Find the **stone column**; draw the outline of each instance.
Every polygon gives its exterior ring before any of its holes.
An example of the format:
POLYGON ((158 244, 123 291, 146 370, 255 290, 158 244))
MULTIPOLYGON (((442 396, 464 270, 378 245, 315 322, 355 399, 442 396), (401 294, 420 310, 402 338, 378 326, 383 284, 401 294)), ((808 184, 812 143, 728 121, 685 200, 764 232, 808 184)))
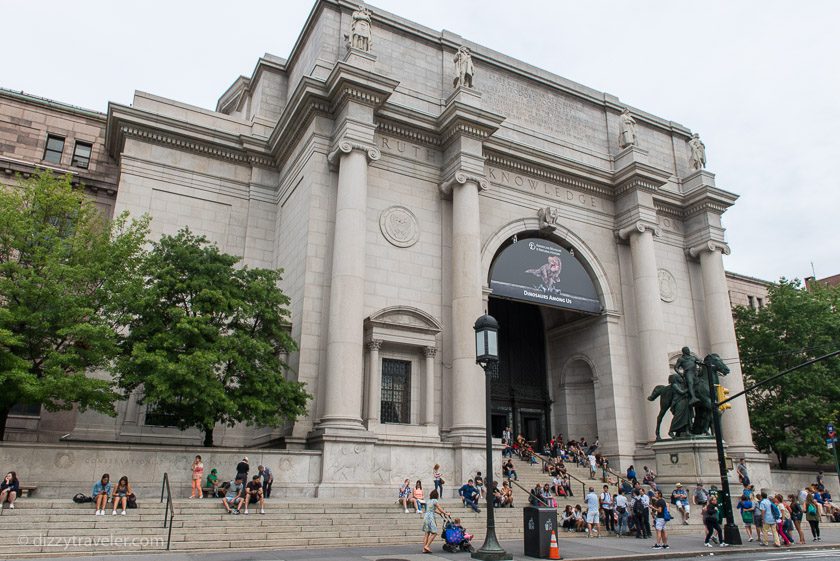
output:
POLYGON ((452 401, 452 423, 450 435, 454 437, 484 437, 484 400, 480 394, 485 386, 483 370, 475 363, 475 347, 474 322, 483 314, 482 297, 479 198, 479 191, 485 189, 487 184, 485 179, 458 171, 452 179, 441 187, 445 190, 452 189, 452 260, 451 264, 452 284, 452 392, 455 397, 452 401), (471 399, 463 399, 458 396, 470 395, 471 399))
POLYGON ((319 427, 362 429, 362 396, 364 365, 364 352, 363 334, 365 278, 365 245, 367 194, 367 159, 376 160, 380 155, 378 149, 343 139, 327 159, 339 167, 328 323, 324 400, 319 427))
POLYGON ((369 353, 369 373, 367 403, 367 419, 370 429, 370 424, 378 423, 380 419, 381 399, 381 363, 379 353, 382 344, 382 340, 370 340, 367 345, 369 353))
POLYGON ((434 413, 435 409, 434 405, 435 399, 435 358, 437 350, 435 347, 424 347, 425 365, 425 407, 423 425, 436 425, 434 413))
MULTIPOLYGON (((731 306, 722 258, 722 254, 729 254, 729 247, 722 243, 711 241, 689 249, 689 253, 693 258, 699 255, 703 282, 707 332, 710 346, 710 351, 719 355, 730 368, 730 373, 720 378, 722 384, 734 394, 745 389, 740 364, 731 306)), ((732 409, 726 410, 722 417, 724 439, 729 448, 754 449, 747 406, 744 397, 731 402, 732 409)))
POLYGON ((645 222, 639 222, 619 232, 620 237, 629 239, 633 272, 633 279, 639 346, 639 365, 642 375, 642 386, 643 396, 640 396, 645 412, 645 435, 648 440, 652 440, 659 406, 645 399, 652 391, 655 386, 663 383, 668 371, 668 361, 666 347, 664 341, 664 322, 661 308, 658 276, 653 237, 658 234, 657 227, 645 222))

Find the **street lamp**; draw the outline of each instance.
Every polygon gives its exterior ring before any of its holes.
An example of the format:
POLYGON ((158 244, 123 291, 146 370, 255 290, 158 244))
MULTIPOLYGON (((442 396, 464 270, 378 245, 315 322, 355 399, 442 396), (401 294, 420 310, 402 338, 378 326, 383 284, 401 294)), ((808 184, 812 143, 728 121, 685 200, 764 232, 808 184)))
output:
POLYGON ((486 472, 488 480, 487 507, 487 530, 485 540, 480 549, 472 554, 471 558, 489 561, 511 560, 512 556, 505 551, 498 542, 495 531, 493 499, 492 436, 491 413, 491 380, 495 373, 498 366, 498 322, 492 316, 485 314, 476 320, 474 327, 476 344, 476 361, 485 371, 486 425, 486 472))

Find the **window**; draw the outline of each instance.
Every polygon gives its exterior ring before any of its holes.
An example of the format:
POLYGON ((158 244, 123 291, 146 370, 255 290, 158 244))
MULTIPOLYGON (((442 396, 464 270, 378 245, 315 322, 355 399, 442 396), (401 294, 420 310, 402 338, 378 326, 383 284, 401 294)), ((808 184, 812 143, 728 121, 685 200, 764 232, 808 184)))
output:
POLYGON ((151 426, 171 427, 176 426, 175 415, 166 412, 165 406, 147 405, 144 425, 151 426))
POLYGON ((762 309, 764 306, 764 302, 763 298, 759 297, 757 297, 757 304, 759 309, 762 309))
POLYGON ((48 135, 45 151, 43 159, 48 162, 60 165, 65 141, 63 137, 52 135, 48 135))
POLYGON ((19 403, 12 406, 11 410, 9 411, 9 415, 23 416, 30 417, 40 417, 41 411, 41 404, 29 404, 19 403))
POLYGON ((389 359, 382 359, 381 405, 381 422, 386 423, 397 423, 408 424, 410 420, 410 380, 411 362, 389 359))
POLYGON ((92 148, 92 144, 88 143, 77 141, 75 145, 72 161, 72 166, 87 169, 89 166, 92 148))
POLYGON ((753 296, 747 296, 748 300, 749 306, 751 309, 755 309, 755 301, 753 296))

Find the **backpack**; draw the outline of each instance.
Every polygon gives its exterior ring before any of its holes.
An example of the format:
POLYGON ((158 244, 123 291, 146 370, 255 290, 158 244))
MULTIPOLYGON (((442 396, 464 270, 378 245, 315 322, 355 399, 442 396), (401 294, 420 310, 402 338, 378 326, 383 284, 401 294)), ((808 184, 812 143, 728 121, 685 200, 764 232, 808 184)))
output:
POLYGON ((136 509, 137 507, 136 495, 133 493, 127 496, 126 507, 128 509, 136 509))
POLYGON ((770 501, 771 512, 775 520, 779 520, 781 519, 781 515, 780 511, 775 503, 771 502, 770 501))
POLYGON ((94 502, 93 498, 82 493, 78 493, 71 499, 76 503, 81 504, 94 502))
POLYGON ((636 514, 640 514, 638 515, 644 514, 645 510, 645 508, 643 503, 640 497, 636 498, 633 504, 633 513, 636 514))

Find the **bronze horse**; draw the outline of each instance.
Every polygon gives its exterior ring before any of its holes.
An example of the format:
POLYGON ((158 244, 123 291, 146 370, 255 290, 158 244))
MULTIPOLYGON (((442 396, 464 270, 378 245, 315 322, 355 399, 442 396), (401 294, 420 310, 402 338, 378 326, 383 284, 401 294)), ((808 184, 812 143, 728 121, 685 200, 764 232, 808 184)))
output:
MULTIPOLYGON (((709 391, 708 376, 712 377, 712 384, 719 384, 719 375, 726 375, 731 371, 717 354, 713 353, 706 356, 702 363, 698 361, 698 374, 694 389, 695 396, 700 400, 694 405, 693 422, 688 432, 693 435, 706 435, 711 434, 712 415, 711 397, 709 391)), ((660 402, 660 409, 657 419, 655 432, 656 440, 661 440, 660 431, 660 426, 666 412, 670 410, 674 402, 674 391, 670 385, 660 385, 655 387, 648 400, 653 401, 659 398, 660 402)), ((672 434, 668 431, 670 436, 680 436, 683 434, 672 434)))

